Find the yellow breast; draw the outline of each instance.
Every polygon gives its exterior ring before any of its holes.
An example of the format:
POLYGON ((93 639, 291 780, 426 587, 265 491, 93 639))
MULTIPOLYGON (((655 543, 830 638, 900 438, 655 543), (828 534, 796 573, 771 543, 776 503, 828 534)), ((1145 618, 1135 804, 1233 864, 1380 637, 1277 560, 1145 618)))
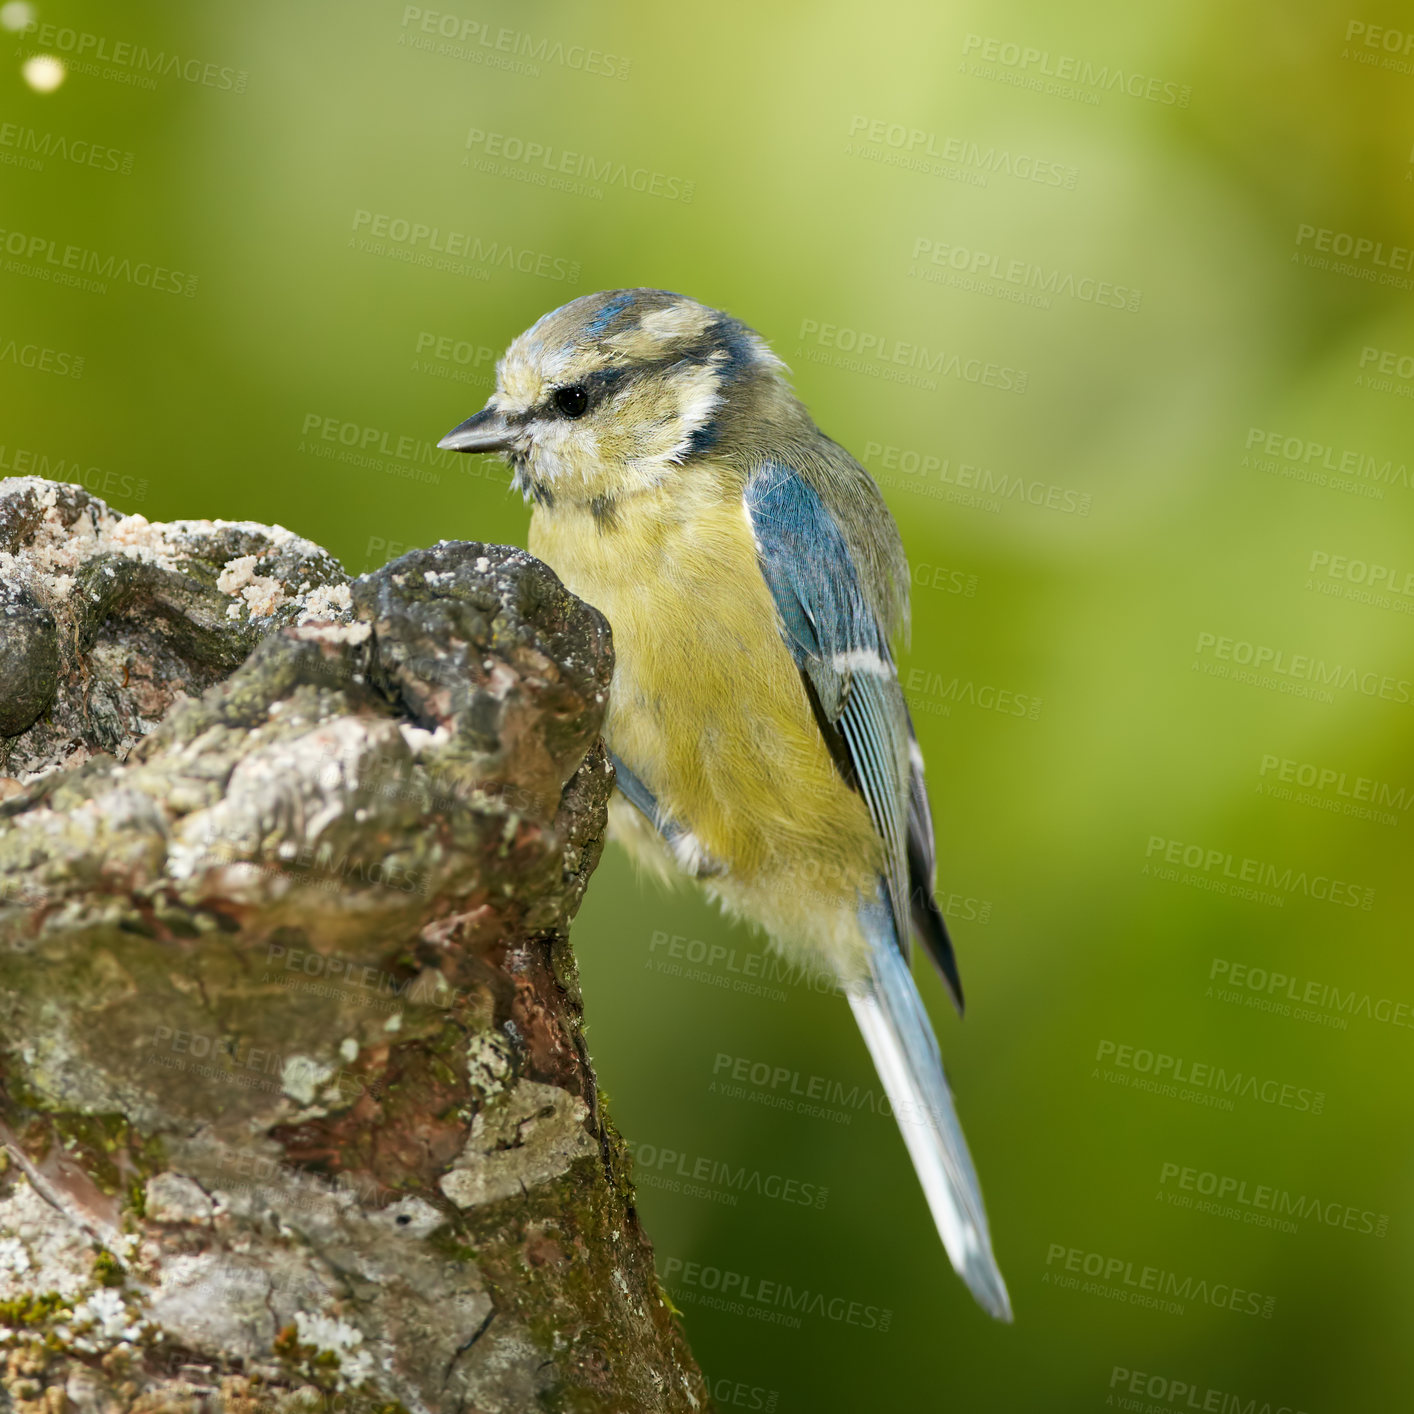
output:
POLYGON ((661 809, 693 834, 702 850, 743 885, 769 887, 773 878, 818 876, 840 898, 872 885, 882 853, 862 799, 842 781, 821 736, 797 668, 780 636, 774 604, 760 569, 740 492, 728 473, 697 468, 692 476, 624 498, 604 525, 584 506, 536 507, 528 544, 576 594, 602 610, 612 627, 617 658, 604 734, 609 746, 656 796, 661 809))

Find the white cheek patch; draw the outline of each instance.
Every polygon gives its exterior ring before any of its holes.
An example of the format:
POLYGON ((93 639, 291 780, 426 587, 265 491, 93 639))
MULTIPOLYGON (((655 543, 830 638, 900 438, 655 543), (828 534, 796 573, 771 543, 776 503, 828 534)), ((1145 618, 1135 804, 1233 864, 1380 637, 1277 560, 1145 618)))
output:
POLYGON ((650 486, 663 482, 691 451, 693 435, 710 421, 721 400, 717 372, 708 365, 688 366, 651 388, 652 403, 641 402, 637 409, 625 410, 623 430, 631 450, 624 455, 624 463, 637 479, 650 486))
POLYGON ((717 372, 710 365, 697 368, 690 374, 675 379, 674 389, 679 393, 679 414, 684 431, 690 435, 705 425, 721 402, 720 381, 717 372))
POLYGON ((665 445, 661 442, 646 449, 633 460, 636 467, 643 472, 657 471, 661 477, 673 466, 680 465, 690 449, 693 435, 708 423, 722 400, 718 375, 710 365, 697 365, 671 378, 666 390, 677 400, 676 414, 667 430, 674 439, 665 445))

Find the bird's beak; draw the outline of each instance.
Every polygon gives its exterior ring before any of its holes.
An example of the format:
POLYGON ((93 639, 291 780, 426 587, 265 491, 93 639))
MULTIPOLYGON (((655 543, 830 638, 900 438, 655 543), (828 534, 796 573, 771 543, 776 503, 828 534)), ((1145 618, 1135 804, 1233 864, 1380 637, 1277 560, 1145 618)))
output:
POLYGON ((439 449, 468 453, 501 451, 510 447, 514 430, 502 413, 488 406, 463 422, 442 438, 437 445, 439 449))

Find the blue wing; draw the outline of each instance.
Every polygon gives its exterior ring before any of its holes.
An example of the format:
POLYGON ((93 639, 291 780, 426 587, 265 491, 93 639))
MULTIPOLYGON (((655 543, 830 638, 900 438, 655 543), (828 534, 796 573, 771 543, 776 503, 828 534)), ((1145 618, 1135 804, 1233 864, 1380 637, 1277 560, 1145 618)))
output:
POLYGON ((919 752, 887 638, 864 593, 851 551, 836 521, 812 485, 790 466, 769 460, 748 481, 744 499, 762 571, 780 615, 783 637, 802 675, 823 734, 846 780, 861 792, 886 851, 885 885, 901 950, 907 955, 911 928, 921 935, 961 1011, 962 993, 951 942, 933 894, 935 867, 934 841, 919 752))

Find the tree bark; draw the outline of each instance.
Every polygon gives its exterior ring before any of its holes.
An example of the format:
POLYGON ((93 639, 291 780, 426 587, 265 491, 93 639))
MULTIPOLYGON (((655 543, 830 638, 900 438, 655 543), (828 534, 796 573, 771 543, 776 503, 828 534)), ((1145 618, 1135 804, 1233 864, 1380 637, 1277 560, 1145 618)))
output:
POLYGON ((613 660, 607 623, 524 551, 445 541, 353 581, 325 551, 277 526, 201 521, 155 525, 116 513, 77 487, 15 478, 0 484, 0 1235, 0 1406, 25 1414, 293 1414, 297 1411, 688 1411, 707 1407, 704 1385, 659 1286, 635 1211, 626 1153, 601 1103, 581 1031, 581 998, 566 932, 601 850, 612 772, 598 733, 613 660))

